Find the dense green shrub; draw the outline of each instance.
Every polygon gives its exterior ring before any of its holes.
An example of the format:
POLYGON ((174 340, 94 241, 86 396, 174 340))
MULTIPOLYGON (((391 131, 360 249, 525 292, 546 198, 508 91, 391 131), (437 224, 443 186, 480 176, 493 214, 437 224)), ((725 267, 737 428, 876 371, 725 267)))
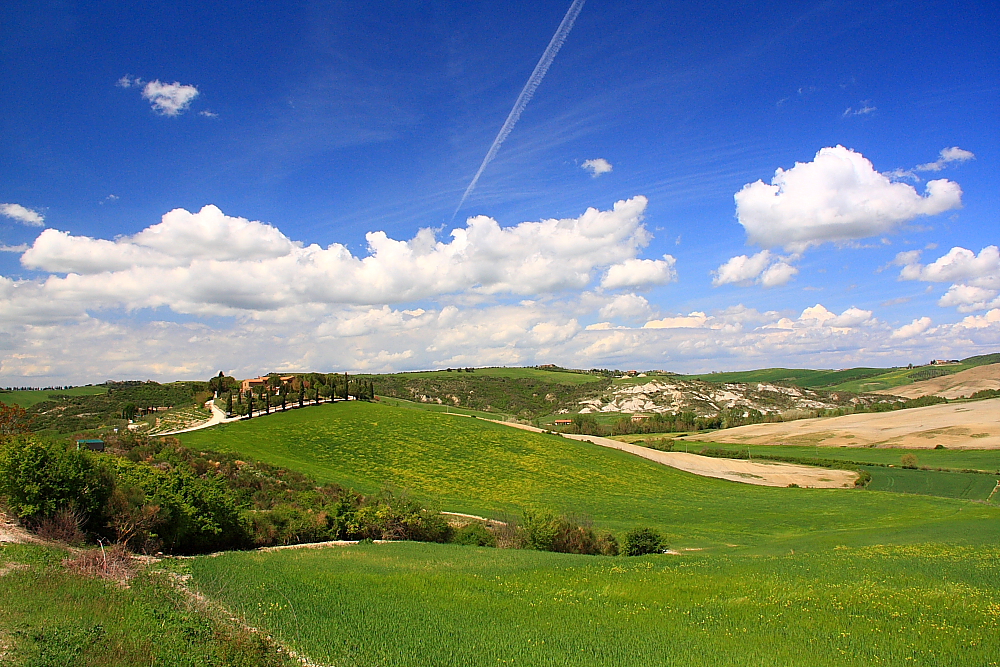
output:
POLYGON ((482 524, 477 522, 473 522, 455 530, 452 540, 455 544, 486 547, 497 547, 497 539, 495 535, 482 524))
POLYGON ((115 475, 117 489, 140 497, 128 505, 140 504, 158 508, 149 535, 161 541, 164 549, 173 552, 198 552, 241 547, 249 544, 249 525, 223 481, 213 476, 197 477, 192 471, 179 468, 160 469, 144 463, 134 463, 126 459, 116 457, 109 460, 109 464, 115 475))
POLYGON ((647 554, 660 553, 664 550, 665 545, 661 536, 656 530, 649 528, 636 528, 626 533, 623 539, 621 553, 626 556, 638 556, 647 554))
POLYGON ((615 555, 617 551, 617 542, 609 532, 599 535, 587 524, 566 516, 558 516, 550 512, 536 512, 526 511, 522 521, 518 526, 519 543, 522 548, 538 550, 591 555, 615 555))
POLYGON ((90 452, 68 449, 62 444, 45 442, 29 435, 4 439, 0 444, 0 496, 18 517, 33 522, 52 517, 61 510, 72 507, 90 527, 100 525, 104 507, 113 490, 113 480, 106 469, 98 463, 90 452))

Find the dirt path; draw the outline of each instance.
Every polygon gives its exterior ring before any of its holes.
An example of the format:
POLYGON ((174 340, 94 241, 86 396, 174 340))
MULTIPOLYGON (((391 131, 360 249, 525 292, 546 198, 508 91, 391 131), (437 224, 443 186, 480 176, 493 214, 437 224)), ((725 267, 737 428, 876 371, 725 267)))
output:
POLYGON ((850 446, 855 447, 878 446, 913 448, 933 448, 939 444, 948 448, 987 449, 1000 449, 1000 398, 962 403, 943 404, 884 413, 853 414, 840 417, 810 419, 774 424, 758 424, 693 435, 682 439, 744 445, 850 446))
MULTIPOLYGON (((757 462, 745 460, 713 458, 682 452, 665 452, 596 436, 564 434, 565 437, 623 451, 675 468, 699 475, 758 485, 786 487, 791 484, 811 488, 853 488, 858 473, 845 470, 836 470, 774 462, 757 462)), ((511 423, 504 423, 509 426, 535 432, 545 432, 537 427, 511 423)))
POLYGON ((930 379, 899 387, 879 391, 874 393, 888 394, 910 398, 915 398, 927 395, 935 395, 951 399, 970 396, 977 391, 988 389, 1000 389, 1000 364, 991 364, 973 368, 953 374, 930 379))

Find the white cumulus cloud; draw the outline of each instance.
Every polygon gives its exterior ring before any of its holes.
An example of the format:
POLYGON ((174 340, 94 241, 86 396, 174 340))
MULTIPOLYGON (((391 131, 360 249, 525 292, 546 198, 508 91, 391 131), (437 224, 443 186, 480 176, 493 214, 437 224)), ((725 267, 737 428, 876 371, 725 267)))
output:
POLYGON ((913 320, 910 324, 904 325, 893 331, 891 335, 891 339, 909 339, 924 333, 930 328, 932 321, 929 317, 924 316, 913 320))
POLYGON ((898 254, 893 263, 902 266, 899 279, 936 283, 949 282, 953 283, 937 303, 943 307, 954 307, 960 312, 970 312, 992 308, 1000 305, 1000 249, 994 245, 983 248, 978 254, 966 248, 954 247, 935 261, 925 265, 920 263, 921 251, 910 251, 898 254))
POLYGON ((945 168, 948 164, 955 162, 964 162, 975 159, 975 155, 971 152, 956 146, 940 150, 939 159, 934 162, 919 165, 914 169, 917 171, 931 171, 935 172, 940 171, 945 168))
POLYGON ((789 263, 798 257, 794 255, 785 257, 774 255, 768 250, 764 250, 751 256, 741 255, 733 257, 712 272, 713 278, 712 283, 714 287, 726 284, 749 284, 755 282, 766 287, 774 287, 786 284, 798 273, 798 269, 789 263))
POLYGON ((227 315, 326 304, 389 304, 450 295, 536 295, 585 288, 601 271, 608 269, 601 284, 609 288, 658 284, 673 279, 673 258, 640 261, 634 256, 648 243, 649 235, 641 221, 647 199, 639 197, 616 203, 611 211, 589 209, 577 218, 528 222, 505 228, 484 215, 469 219, 465 227, 452 230, 448 242, 438 240, 434 232, 425 228, 408 241, 394 240, 381 231, 368 233, 368 256, 356 257, 341 243, 323 247, 293 241, 271 225, 226 215, 215 206, 207 206, 195 214, 179 208, 164 215, 162 221, 134 235, 109 240, 78 236, 52 229, 44 231, 20 258, 24 267, 51 273, 46 279, 10 281, 0 293, 0 313, 29 319, 35 310, 44 319, 56 316, 74 317, 95 309, 168 307, 179 313, 227 315))
POLYGON ((902 224, 921 216, 934 215, 960 207, 962 191, 957 183, 944 179, 929 181, 922 196, 909 184, 894 181, 874 169, 870 161, 859 153, 839 145, 820 149, 812 162, 798 163, 789 170, 778 169, 770 184, 759 181, 745 185, 735 196, 738 221, 745 227, 749 242, 765 248, 781 246, 796 253, 825 242, 858 239, 891 232, 902 224))
POLYGON ((648 318, 652 310, 648 300, 641 296, 631 293, 616 295, 613 300, 602 307, 599 311, 599 317, 605 320, 620 319, 631 320, 648 318))
POLYGON ((588 159, 582 163, 581 167, 591 173, 593 178, 606 173, 612 172, 613 168, 612 164, 605 159, 601 158, 597 158, 595 159, 588 159))
MULTIPOLYGON (((150 102, 154 111, 161 115, 176 116, 185 111, 199 94, 197 87, 176 82, 172 83, 164 83, 158 80, 154 80, 145 84, 142 91, 142 96, 150 102)), ((134 80, 136 85, 140 84, 142 80, 134 80)))
POLYGON ((7 217, 25 225, 39 227, 44 226, 44 216, 39 212, 15 203, 4 203, 0 205, 0 215, 7 217))
POLYGON ((600 284, 602 288, 608 289, 631 288, 655 285, 662 285, 676 280, 677 276, 675 268, 676 259, 670 255, 664 255, 663 259, 657 260, 630 258, 621 263, 610 266, 606 274, 602 279, 600 284))

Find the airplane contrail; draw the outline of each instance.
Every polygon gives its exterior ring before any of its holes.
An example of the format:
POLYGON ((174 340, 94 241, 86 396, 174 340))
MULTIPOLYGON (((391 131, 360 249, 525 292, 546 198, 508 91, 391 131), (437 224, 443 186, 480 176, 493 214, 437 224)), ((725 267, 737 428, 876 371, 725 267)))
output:
POLYGON ((451 219, 453 221, 469 195, 475 187, 486 166, 493 160, 503 142, 511 132, 545 75, 572 28, 586 0, 573 0, 567 12, 522 90, 509 114, 475 175, 463 195, 451 219))

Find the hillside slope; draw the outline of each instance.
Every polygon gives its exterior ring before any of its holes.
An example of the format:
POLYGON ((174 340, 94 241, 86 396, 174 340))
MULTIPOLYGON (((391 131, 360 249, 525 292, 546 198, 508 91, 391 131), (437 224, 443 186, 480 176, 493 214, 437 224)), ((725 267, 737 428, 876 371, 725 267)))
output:
POLYGON ((768 424, 758 424, 702 433, 688 439, 710 442, 767 445, 774 444, 865 447, 870 446, 884 446, 918 448, 933 448, 940 445, 950 448, 966 448, 987 449, 1000 448, 1000 398, 979 401, 943 404, 884 413, 869 413, 768 424))
POLYGON ((367 492, 386 487, 407 491, 416 498, 437 504, 441 509, 482 515, 536 508, 590 517, 600 527, 621 531, 640 525, 656 526, 678 546, 707 547, 730 543, 766 547, 778 540, 796 549, 817 544, 887 543, 915 532, 951 536, 961 540, 1000 539, 1000 509, 960 501, 842 489, 815 490, 754 486, 690 475, 623 452, 557 436, 531 433, 477 419, 355 402, 298 410, 181 435, 183 444, 196 450, 229 451, 310 474, 322 482, 332 481, 367 492))
POLYGON ((950 399, 970 396, 977 391, 988 390, 1000 390, 1000 363, 970 368, 953 374, 916 382, 910 385, 876 392, 909 398, 916 398, 927 395, 935 395, 950 399))

